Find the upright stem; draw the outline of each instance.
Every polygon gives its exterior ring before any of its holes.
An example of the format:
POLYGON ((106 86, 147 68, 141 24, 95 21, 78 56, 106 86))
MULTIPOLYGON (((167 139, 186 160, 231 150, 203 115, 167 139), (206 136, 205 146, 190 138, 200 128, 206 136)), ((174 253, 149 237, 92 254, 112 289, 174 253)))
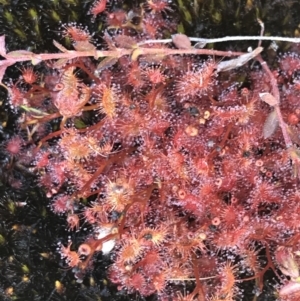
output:
POLYGON ((278 118, 279 124, 281 128, 285 143, 287 148, 290 148, 292 145, 292 141, 287 131, 287 126, 283 119, 279 105, 280 105, 280 93, 278 88, 277 81, 273 74, 266 63, 259 54, 256 58, 260 63, 265 72, 268 74, 270 81, 272 89, 272 94, 275 98, 277 100, 277 104, 273 106, 275 110, 278 118))

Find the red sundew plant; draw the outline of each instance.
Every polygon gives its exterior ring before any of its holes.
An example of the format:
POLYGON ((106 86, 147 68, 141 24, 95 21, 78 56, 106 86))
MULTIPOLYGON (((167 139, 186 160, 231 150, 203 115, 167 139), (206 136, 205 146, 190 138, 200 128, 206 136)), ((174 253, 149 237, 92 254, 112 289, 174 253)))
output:
POLYGON ((5 151, 9 153, 10 155, 14 156, 18 156, 21 152, 21 150, 24 144, 24 142, 22 138, 18 136, 15 136, 6 141, 5 146, 5 151))
POLYGON ((183 300, 218 301, 242 300, 242 282, 254 280, 259 288, 263 289, 263 275, 271 268, 278 278, 278 287, 274 288, 280 300, 298 301, 300 294, 299 266, 300 262, 299 223, 300 212, 299 201, 300 158, 299 121, 299 82, 293 78, 293 71, 300 66, 300 58, 295 54, 285 55, 279 61, 279 69, 271 71, 261 55, 263 48, 259 46, 249 53, 204 49, 206 43, 248 39, 299 42, 299 39, 272 37, 230 37, 210 40, 190 37, 176 33, 169 39, 165 39, 165 29, 177 27, 165 15, 172 11, 167 1, 148 1, 136 24, 125 11, 107 11, 106 0, 100 0, 89 10, 93 17, 104 12, 111 21, 107 24, 118 29, 111 36, 106 32, 103 37, 107 45, 106 49, 98 49, 87 30, 75 24, 64 25, 63 34, 71 39, 74 49, 67 49, 56 40, 57 53, 35 53, 23 50, 7 52, 4 36, 0 37, 0 80, 4 76, 6 68, 18 62, 31 61, 32 65, 45 64, 45 74, 35 75, 34 66, 21 69, 25 87, 20 80, 11 84, 0 83, 7 90, 11 106, 23 112, 19 127, 27 133, 28 141, 7 141, 6 149, 14 154, 31 144, 31 154, 35 171, 55 213, 65 215, 70 231, 76 231, 85 223, 93 229, 82 245, 61 245, 60 252, 80 283, 87 270, 92 269, 94 254, 101 251, 105 254, 113 253, 113 262, 108 271, 109 279, 121 289, 146 296, 157 294, 159 300, 183 300), (246 68, 250 81, 249 87, 240 89, 236 82, 237 68, 246 68), (44 137, 38 129, 60 118, 60 127, 44 137), (193 290, 187 295, 180 289, 185 280, 194 282, 193 290), (257 69, 249 68, 248 61, 257 61, 257 69), (50 104, 43 104, 44 98, 50 98, 50 104))

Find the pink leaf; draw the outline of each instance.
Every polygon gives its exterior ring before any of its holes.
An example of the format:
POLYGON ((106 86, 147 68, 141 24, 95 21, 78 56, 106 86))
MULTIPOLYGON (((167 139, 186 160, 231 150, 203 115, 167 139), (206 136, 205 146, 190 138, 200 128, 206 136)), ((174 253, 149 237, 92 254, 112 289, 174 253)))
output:
POLYGON ((73 48, 74 46, 75 50, 80 51, 96 51, 96 47, 94 45, 87 41, 77 41, 73 43, 73 48))
POLYGON ((263 49, 262 47, 258 47, 251 52, 243 54, 236 58, 230 60, 222 61, 217 65, 217 71, 220 72, 227 71, 240 67, 244 65, 250 60, 254 58, 260 53, 261 53, 263 49))
POLYGON ((0 62, 0 83, 1 83, 7 67, 14 64, 15 63, 10 60, 3 60, 1 61, 0 62))
POLYGON ((298 282, 296 282, 290 281, 280 289, 279 294, 281 297, 285 296, 289 296, 293 294, 299 293, 300 289, 300 283, 298 282))
POLYGON ((23 50, 15 50, 17 51, 12 51, 6 54, 6 58, 19 59, 26 57, 28 57, 28 59, 31 59, 34 54, 34 53, 29 51, 23 50))
POLYGON ((177 48, 180 49, 190 49, 191 47, 191 42, 188 36, 187 36, 183 34, 175 34, 173 35, 172 36, 172 41, 177 48))
POLYGON ((54 46, 60 50, 60 51, 65 53, 68 52, 68 49, 67 49, 62 45, 58 42, 54 40, 53 41, 54 46))
POLYGON ((300 139, 299 132, 296 127, 287 126, 287 131, 290 136, 290 137, 292 141, 293 142, 300 145, 300 139))
POLYGON ((277 128, 279 123, 276 111, 272 111, 267 117, 263 127, 263 133, 264 139, 266 139, 273 135, 277 128))
POLYGON ((0 69, 0 82, 2 82, 3 77, 5 73, 7 66, 1 66, 0 69))
POLYGON ((269 93, 259 93, 259 95, 261 99, 262 100, 271 106, 274 106, 279 104, 278 100, 272 95, 269 93))
POLYGON ((0 55, 4 57, 6 56, 5 40, 5 35, 1 35, 3 36, 0 36, 0 55))
POLYGON ((136 47, 137 45, 136 41, 132 37, 124 35, 118 35, 114 37, 115 42, 117 43, 118 47, 122 48, 131 49, 136 47))
POLYGON ((117 63, 118 59, 114 57, 108 57, 104 58, 97 66, 96 71, 98 73, 104 69, 111 67, 116 63, 117 63))

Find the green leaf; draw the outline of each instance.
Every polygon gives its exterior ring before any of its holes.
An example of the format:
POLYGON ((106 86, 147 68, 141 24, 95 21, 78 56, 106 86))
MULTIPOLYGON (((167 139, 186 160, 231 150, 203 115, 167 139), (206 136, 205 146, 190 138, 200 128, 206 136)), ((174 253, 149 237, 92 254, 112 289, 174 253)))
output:
POLYGON ((86 124, 81 120, 83 119, 77 118, 74 120, 74 124, 77 129, 81 129, 86 128, 86 124))

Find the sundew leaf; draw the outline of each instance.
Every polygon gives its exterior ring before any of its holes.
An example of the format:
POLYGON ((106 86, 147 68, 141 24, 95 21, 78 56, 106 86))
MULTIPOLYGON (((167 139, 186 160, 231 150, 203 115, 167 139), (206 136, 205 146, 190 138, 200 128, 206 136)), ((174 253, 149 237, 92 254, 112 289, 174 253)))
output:
POLYGON ((73 47, 74 47, 76 51, 96 51, 96 47, 91 43, 87 41, 77 41, 73 43, 73 47))
POLYGON ((291 140, 295 143, 300 145, 300 138, 299 133, 297 129, 298 128, 290 127, 292 126, 287 126, 287 131, 290 136, 291 140))
POLYGON ((268 115, 264 124, 263 131, 263 135, 265 139, 266 139, 272 136, 276 130, 279 124, 278 117, 276 111, 274 110, 268 115))
POLYGON ((106 31, 103 37, 103 38, 106 43, 109 50, 116 50, 116 46, 115 46, 112 38, 106 31))
POLYGON ((133 49, 137 47, 137 42, 132 37, 124 35, 118 35, 114 37, 114 41, 118 44, 119 47, 127 49, 133 49))

